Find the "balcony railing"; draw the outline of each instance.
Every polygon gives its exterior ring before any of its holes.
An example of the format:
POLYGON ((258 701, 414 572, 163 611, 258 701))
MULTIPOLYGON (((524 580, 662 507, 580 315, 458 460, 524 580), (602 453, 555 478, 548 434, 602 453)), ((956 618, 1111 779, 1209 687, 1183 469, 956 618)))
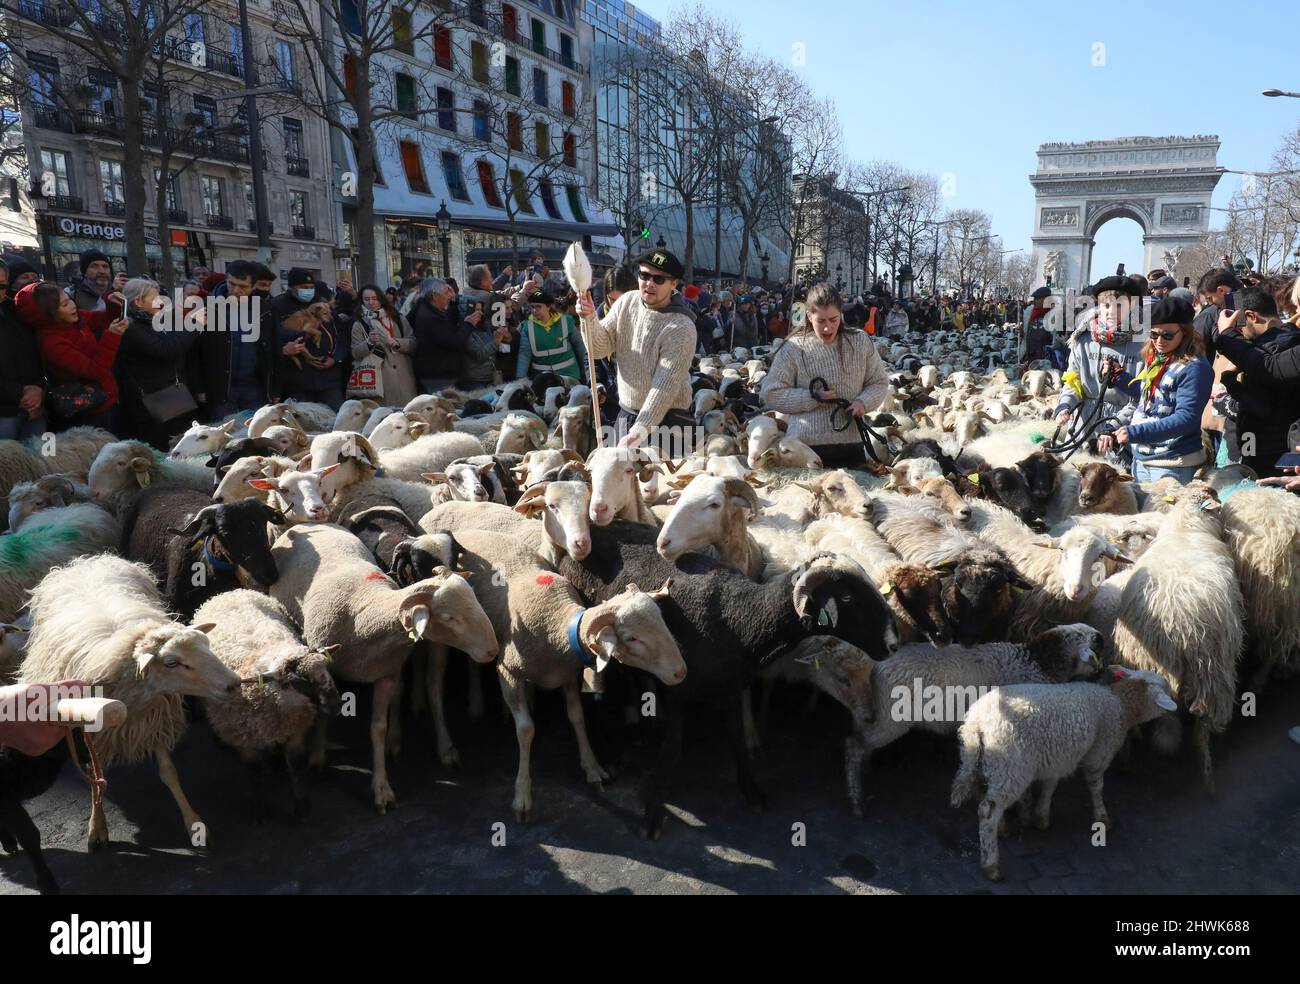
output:
POLYGON ((584 71, 584 67, 571 56, 535 43, 532 37, 522 34, 518 31, 502 27, 500 32, 505 39, 527 50, 532 53, 546 58, 580 74, 584 71))
MULTIPOLYGON (((249 157, 247 145, 241 141, 210 135, 201 130, 167 126, 153 113, 142 119, 142 143, 150 148, 162 148, 165 142, 172 151, 220 160, 225 163, 248 163, 249 157)), ((75 132, 121 140, 124 136, 125 125, 122 117, 87 110, 78 113, 75 123, 75 132)))
POLYGON ((179 209, 169 209, 167 211, 168 221, 171 223, 184 225, 189 223, 189 217, 187 211, 179 209))
POLYGON ((202 64, 195 64, 195 43, 186 38, 169 35, 155 46, 155 53, 187 64, 192 67, 209 69, 238 78, 243 78, 243 68, 242 59, 238 59, 230 52, 204 43, 202 64))
POLYGON ((314 240, 316 236, 314 227, 303 225, 292 225, 291 230, 292 238, 314 240))
POLYGON ((77 23, 77 12, 66 5, 49 0, 20 0, 16 5, 18 13, 26 18, 51 27, 62 28, 77 23))
MULTIPOLYGON (((253 233, 257 233, 257 223, 255 218, 249 218, 246 223, 248 230, 253 233)), ((273 223, 269 222, 267 223, 268 233, 274 234, 274 228, 273 223)))
POLYGON ((33 121, 38 128, 57 130, 70 133, 74 131, 73 123, 69 114, 54 107, 38 105, 32 108, 33 121))
POLYGON ((233 218, 227 215, 217 214, 205 214, 204 219, 204 223, 207 227, 212 228, 228 230, 232 230, 234 226, 233 218))
POLYGON ((286 171, 288 175, 309 178, 311 173, 308 158, 291 156, 286 155, 286 171))
POLYGON ((83 212, 83 200, 80 196, 66 195, 44 196, 48 209, 54 211, 83 212))
POLYGON ((126 207, 124 202, 109 201, 105 201, 104 206, 104 211, 107 216, 116 217, 125 217, 126 213, 126 207))

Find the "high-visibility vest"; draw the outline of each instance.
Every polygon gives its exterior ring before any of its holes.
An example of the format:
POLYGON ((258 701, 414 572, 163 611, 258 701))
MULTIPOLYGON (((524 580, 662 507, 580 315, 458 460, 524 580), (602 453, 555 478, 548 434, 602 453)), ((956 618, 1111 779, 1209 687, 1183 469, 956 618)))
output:
POLYGON ((552 327, 546 328, 530 318, 528 324, 532 368, 547 370, 578 378, 580 374, 575 353, 569 342, 569 319, 567 315, 561 317, 552 327))
POLYGON ((864 329, 869 335, 874 335, 877 333, 876 326, 876 315, 878 308, 873 306, 869 309, 864 329))

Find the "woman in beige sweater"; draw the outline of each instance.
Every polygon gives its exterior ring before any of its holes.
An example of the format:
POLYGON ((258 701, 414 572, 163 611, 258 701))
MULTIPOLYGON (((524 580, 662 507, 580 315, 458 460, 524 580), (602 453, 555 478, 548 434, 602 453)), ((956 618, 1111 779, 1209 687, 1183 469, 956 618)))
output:
POLYGON ((388 405, 402 407, 417 395, 417 391, 411 358, 416 346, 416 340, 407 319, 394 307, 388 297, 376 285, 367 285, 360 290, 359 318, 352 326, 351 343, 353 359, 358 362, 372 354, 381 356, 384 360, 380 369, 383 390, 382 402, 388 405))
POLYGON ((810 445, 828 468, 854 465, 866 460, 859 430, 854 425, 836 432, 831 421, 835 404, 821 403, 809 390, 814 379, 824 379, 827 387, 818 394, 823 399, 845 399, 851 401, 851 413, 858 418, 873 413, 890 391, 887 374, 870 334, 842 326, 840 295, 829 283, 818 283, 808 291, 805 324, 784 341, 759 389, 765 407, 790 415, 788 434, 810 445))

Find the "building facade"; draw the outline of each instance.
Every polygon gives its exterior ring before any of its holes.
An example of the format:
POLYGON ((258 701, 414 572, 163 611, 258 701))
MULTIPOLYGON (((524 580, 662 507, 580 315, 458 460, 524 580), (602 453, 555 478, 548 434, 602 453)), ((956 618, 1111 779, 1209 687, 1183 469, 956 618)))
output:
MULTIPOLYGON (((147 83, 143 92, 147 270, 128 272, 158 275, 163 248, 170 250, 178 276, 221 270, 234 258, 262 259, 283 274, 296 265, 324 275, 332 268, 336 236, 328 184, 329 144, 324 122, 296 109, 292 91, 259 100, 266 191, 272 234, 269 256, 258 252, 247 120, 243 98, 246 42, 234 4, 214 2, 189 15, 169 35, 161 47, 162 84, 147 83), (167 202, 169 242, 159 243, 154 192, 161 146, 172 147, 167 202)), ((21 125, 44 253, 49 275, 59 278, 82 251, 94 248, 108 254, 119 270, 126 256, 123 156, 124 110, 119 79, 87 63, 87 55, 57 32, 84 29, 84 23, 57 5, 34 0, 17 5, 23 17, 10 19, 6 34, 26 73, 21 125)), ((279 26, 297 21, 296 5, 271 0, 247 0, 258 82, 284 76, 300 85, 312 68, 304 52, 279 26)), ((109 15, 106 8, 93 7, 85 15, 93 25, 109 15)), ((153 65, 145 73, 158 79, 153 65)))
POLYGON ((821 279, 840 284, 854 293, 869 286, 861 260, 864 254, 866 226, 865 209, 860 198, 836 187, 835 176, 816 179, 809 185, 802 174, 793 177, 793 199, 795 203, 795 241, 797 245, 793 269, 796 282, 809 282, 821 279))

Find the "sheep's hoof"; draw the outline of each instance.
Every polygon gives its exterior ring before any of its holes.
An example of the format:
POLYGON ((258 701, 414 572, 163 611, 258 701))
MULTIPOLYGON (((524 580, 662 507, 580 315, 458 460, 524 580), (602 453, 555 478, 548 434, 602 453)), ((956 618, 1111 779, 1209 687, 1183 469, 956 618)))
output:
POLYGON ((395 807, 397 803, 396 798, 390 786, 386 782, 381 785, 373 786, 374 802, 375 808, 380 815, 385 815, 387 811, 390 807, 395 807))
POLYGON ((532 807, 531 802, 522 803, 516 802, 513 806, 513 810, 516 821, 520 823, 528 823, 532 818, 532 807))
POLYGON ((990 866, 984 866, 983 870, 987 878, 991 881, 997 882, 1002 880, 1003 876, 999 865, 992 865, 990 866))
POLYGON ((1105 812, 1094 817, 1094 822, 1102 824, 1108 833, 1114 829, 1114 823, 1105 812))
POLYGON ((7 854, 15 854, 19 851, 19 846, 15 837, 7 831, 0 831, 0 846, 7 854))
POLYGON ((460 768, 462 764, 458 750, 453 746, 439 752, 439 759, 442 765, 447 768, 460 768))

